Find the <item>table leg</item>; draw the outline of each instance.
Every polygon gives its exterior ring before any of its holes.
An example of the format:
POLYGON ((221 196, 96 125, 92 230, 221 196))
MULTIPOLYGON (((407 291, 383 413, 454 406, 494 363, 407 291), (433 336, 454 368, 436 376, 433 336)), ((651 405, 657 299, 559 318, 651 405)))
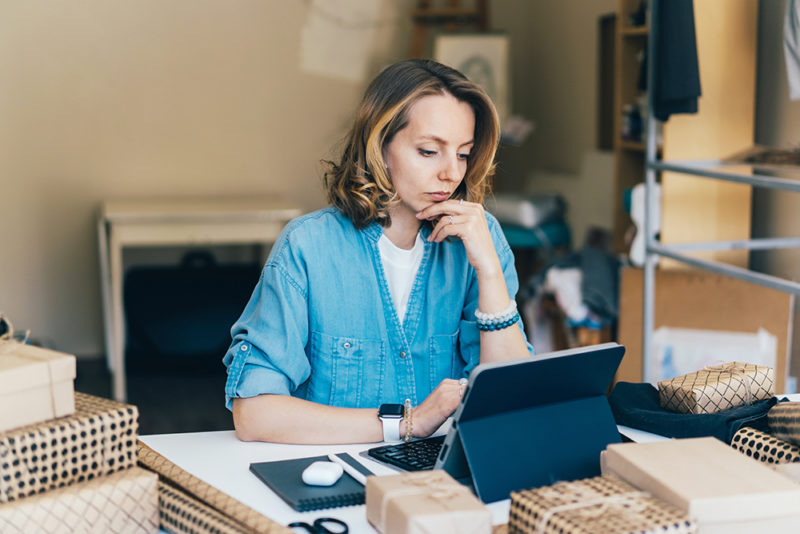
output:
POLYGON ((113 372, 113 360, 112 356, 114 348, 113 325, 111 297, 110 269, 109 264, 108 241, 107 223, 102 215, 98 219, 97 229, 98 235, 98 243, 100 274, 102 304, 103 308, 103 316, 105 340, 105 352, 108 370, 113 372))
POLYGON ((110 262, 111 303, 113 328, 113 344, 111 352, 113 375, 112 391, 114 399, 125 402, 126 398, 126 378, 124 357, 125 339, 125 332, 123 298, 123 291, 122 246, 112 227, 110 231, 110 248, 109 252, 110 262))

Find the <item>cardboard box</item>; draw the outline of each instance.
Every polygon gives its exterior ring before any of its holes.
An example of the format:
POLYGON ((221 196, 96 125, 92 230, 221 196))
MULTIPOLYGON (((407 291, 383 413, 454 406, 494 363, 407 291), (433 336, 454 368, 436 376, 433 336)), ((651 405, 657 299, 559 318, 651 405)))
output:
POLYGON ((110 475, 44 493, 21 501, 0 504, 0 531, 4 534, 27 534, 31 533, 54 534, 71 534, 76 532, 142 534, 147 534, 159 531, 157 476, 145 470, 134 467, 110 475))
POLYGON ((771 368, 747 363, 732 362, 658 382, 659 402, 662 408, 675 412, 687 414, 712 414, 773 397, 775 388, 774 372, 771 368))
POLYGON ((51 489, 84 481, 131 467, 136 465, 136 446, 138 426, 138 409, 134 406, 81 393, 75 393, 75 414, 19 428, 0 434, 0 503, 21 499, 51 489))
POLYGON ((797 532, 800 524, 800 486, 761 463, 749 458, 714 438, 691 438, 649 443, 629 443, 608 445, 605 466, 609 472, 634 486, 676 506, 698 522, 700 534, 720 533, 731 534, 759 532, 784 533, 797 532))
POLYGON ((205 517, 207 512, 219 519, 220 515, 227 519, 226 523, 241 526, 249 533, 258 534, 291 534, 291 530, 267 517, 182 469, 140 441, 137 444, 138 461, 140 466, 158 474, 159 480, 173 490, 170 498, 165 500, 162 492, 161 510, 162 526, 169 530, 180 531, 192 531, 179 529, 175 523, 180 518, 181 526, 192 525, 197 532, 197 524, 205 517))
POLYGON ((472 493, 469 489, 456 481, 443 470, 434 470, 377 477, 368 477, 366 487, 366 512, 368 521, 382 534, 425 534, 434 532, 438 534, 490 534, 492 530, 492 517, 490 512, 472 493))
POLYGON ((54 418, 72 414, 75 409, 73 396, 76 367, 75 356, 17 342, 4 342, 0 354, 0 432, 54 418))
POLYGON ((733 448, 758 461, 773 464, 793 463, 800 462, 800 446, 782 440, 767 433, 752 428, 742 427, 734 436, 731 442, 733 448))
POLYGON ((562 482, 549 486, 512 493, 508 527, 509 533, 532 534, 590 534, 598 532, 620 534, 696 533, 698 529, 686 513, 672 505, 653 497, 614 477, 596 477, 570 482, 562 482))

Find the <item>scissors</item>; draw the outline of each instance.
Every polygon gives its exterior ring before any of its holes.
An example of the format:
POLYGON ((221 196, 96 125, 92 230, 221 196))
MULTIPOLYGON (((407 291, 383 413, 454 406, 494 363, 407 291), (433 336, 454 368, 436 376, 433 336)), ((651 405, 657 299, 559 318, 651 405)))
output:
POLYGON ((347 523, 336 518, 322 517, 317 519, 311 524, 300 521, 291 523, 287 526, 290 528, 303 528, 310 534, 349 534, 349 529, 347 523))

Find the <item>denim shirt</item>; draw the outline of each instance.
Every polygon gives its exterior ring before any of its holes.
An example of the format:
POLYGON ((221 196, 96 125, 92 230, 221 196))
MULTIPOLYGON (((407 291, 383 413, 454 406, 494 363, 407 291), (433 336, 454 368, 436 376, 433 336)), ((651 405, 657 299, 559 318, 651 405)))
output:
MULTIPOLYGON (((222 361, 227 366, 226 405, 230 410, 233 397, 250 397, 265 393, 288 394, 326 405, 359 408, 376 408, 383 403, 402 403, 407 397, 416 405, 423 401, 443 379, 465 377, 479 362, 480 338, 473 314, 479 301, 476 273, 467 260, 464 245, 458 238, 438 243, 425 242, 425 251, 411 290, 406 315, 401 325, 392 302, 377 243, 384 229, 376 222, 360 230, 336 209, 330 207, 291 220, 276 241, 248 304, 230 331, 234 341, 222 361)), ((486 215, 511 298, 517 293, 518 285, 512 253, 494 216, 486 215)), ((430 236, 430 229, 423 225, 423 238, 430 236)))

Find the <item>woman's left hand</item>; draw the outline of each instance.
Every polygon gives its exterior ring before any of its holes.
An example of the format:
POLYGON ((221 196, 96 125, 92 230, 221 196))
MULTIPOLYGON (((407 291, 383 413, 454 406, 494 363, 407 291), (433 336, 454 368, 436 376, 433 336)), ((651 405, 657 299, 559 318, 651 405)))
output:
POLYGON ((462 240, 467 254, 467 259, 479 276, 495 276, 502 271, 498 257, 496 253, 487 222, 483 205, 460 200, 452 199, 432 204, 416 214, 417 219, 437 221, 428 240, 434 242, 440 242, 448 237, 455 236, 462 240))

